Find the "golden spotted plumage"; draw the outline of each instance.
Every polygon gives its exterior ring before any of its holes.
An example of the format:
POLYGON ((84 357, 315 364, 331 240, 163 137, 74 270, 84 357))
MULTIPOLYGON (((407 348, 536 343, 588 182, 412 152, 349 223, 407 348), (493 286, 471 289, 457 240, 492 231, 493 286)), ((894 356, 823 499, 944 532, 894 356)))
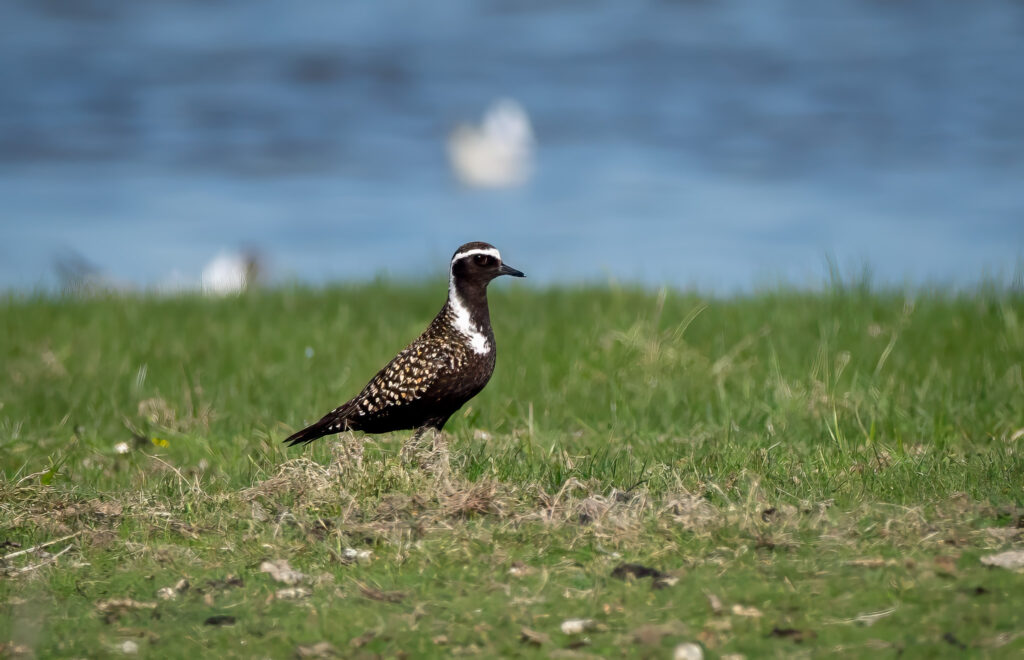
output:
POLYGON ((495 277, 504 274, 523 276, 520 272, 502 264, 497 250, 487 243, 465 244, 457 250, 451 262, 448 300, 424 332, 375 375, 359 394, 326 415, 316 423, 290 436, 286 441, 292 444, 307 442, 322 436, 348 430, 378 433, 401 429, 442 428, 450 416, 487 384, 495 367, 495 344, 486 297, 486 286, 495 277))

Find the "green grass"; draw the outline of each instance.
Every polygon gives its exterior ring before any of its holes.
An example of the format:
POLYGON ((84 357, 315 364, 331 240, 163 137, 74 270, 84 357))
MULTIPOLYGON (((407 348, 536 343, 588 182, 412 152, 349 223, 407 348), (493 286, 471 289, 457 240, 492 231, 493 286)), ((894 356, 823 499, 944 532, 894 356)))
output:
POLYGON ((60 557, 27 552, 0 565, 0 653, 82 657, 112 654, 128 639, 153 657, 290 657, 316 642, 329 642, 340 656, 535 655, 541 657, 668 657, 679 642, 701 643, 707 656, 875 655, 1012 657, 1024 651, 1024 575, 982 565, 980 557, 1024 544, 1024 296, 1013 290, 888 292, 840 285, 819 293, 780 290, 726 298, 622 288, 532 289, 501 281, 490 292, 499 366, 488 388, 448 422, 448 449, 409 464, 398 455, 408 433, 285 449, 279 440, 354 394, 382 364, 419 332, 443 301, 443 282, 422 288, 381 282, 317 290, 290 287, 225 298, 129 296, 67 298, 8 296, 0 310, 0 556, 68 535, 74 537, 46 548, 60 557), (288 600, 260 564, 282 558, 304 574, 305 597, 288 600), (679 581, 655 590, 651 578, 620 580, 610 574, 623 561, 657 567, 679 581), (559 627, 568 618, 593 619, 592 629, 568 636, 559 627), (192 586, 172 600, 156 597, 183 577, 192 586), (109 599, 132 599, 156 607, 106 609, 109 599), (215 614, 234 616, 234 625, 206 625, 215 614), (350 549, 372 551, 369 560, 347 561, 350 549), (521 640, 523 627, 539 633, 536 643, 521 640))

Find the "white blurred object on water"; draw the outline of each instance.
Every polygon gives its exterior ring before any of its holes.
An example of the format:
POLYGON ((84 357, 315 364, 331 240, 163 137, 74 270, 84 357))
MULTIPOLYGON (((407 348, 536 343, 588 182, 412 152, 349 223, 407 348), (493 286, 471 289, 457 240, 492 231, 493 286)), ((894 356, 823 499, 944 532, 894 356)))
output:
POLYGON ((241 292, 254 282, 259 272, 259 259, 254 254, 221 252, 203 268, 201 279, 201 288, 204 293, 224 295, 241 292))
POLYGON ((495 188, 518 186, 526 182, 532 174, 534 137, 529 117, 520 104, 510 99, 502 99, 493 103, 485 113, 481 125, 459 125, 448 138, 447 149, 453 171, 463 184, 475 187, 495 188))
POLYGON ((683 643, 676 646, 673 653, 673 660, 703 660, 704 655, 702 647, 694 643, 683 643))

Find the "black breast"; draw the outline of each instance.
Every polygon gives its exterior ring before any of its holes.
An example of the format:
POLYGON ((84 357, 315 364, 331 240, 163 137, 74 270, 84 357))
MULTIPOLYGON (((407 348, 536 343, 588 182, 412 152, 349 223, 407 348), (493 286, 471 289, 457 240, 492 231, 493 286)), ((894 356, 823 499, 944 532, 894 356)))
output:
MULTIPOLYGON (((349 404, 348 428, 374 433, 431 426, 441 428, 450 416, 484 388, 493 373, 495 365, 495 345, 491 328, 481 329, 486 341, 486 351, 475 350, 472 340, 456 330, 442 311, 424 333, 386 365, 349 404)), ((478 337, 476 346, 481 347, 478 337)))

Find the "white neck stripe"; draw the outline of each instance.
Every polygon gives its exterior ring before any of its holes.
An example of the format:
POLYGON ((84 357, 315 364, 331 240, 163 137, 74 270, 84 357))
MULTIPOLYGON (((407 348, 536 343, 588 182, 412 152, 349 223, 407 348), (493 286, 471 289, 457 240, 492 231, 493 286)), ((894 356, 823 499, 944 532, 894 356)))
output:
POLYGON ((466 257, 481 254, 491 256, 498 259, 500 262, 501 258, 499 251, 495 248, 477 248, 457 253, 452 259, 453 264, 457 261, 466 257))
MULTIPOLYGON (((449 290, 448 303, 453 314, 452 325, 454 329, 466 339, 470 348, 477 354, 484 355, 490 352, 491 346, 486 337, 471 317, 470 312, 461 299, 455 286, 454 273, 450 271, 449 278, 449 290)), ((459 259, 478 254, 485 254, 501 259, 496 249, 490 249, 476 249, 456 254, 453 259, 453 263, 459 259)))

